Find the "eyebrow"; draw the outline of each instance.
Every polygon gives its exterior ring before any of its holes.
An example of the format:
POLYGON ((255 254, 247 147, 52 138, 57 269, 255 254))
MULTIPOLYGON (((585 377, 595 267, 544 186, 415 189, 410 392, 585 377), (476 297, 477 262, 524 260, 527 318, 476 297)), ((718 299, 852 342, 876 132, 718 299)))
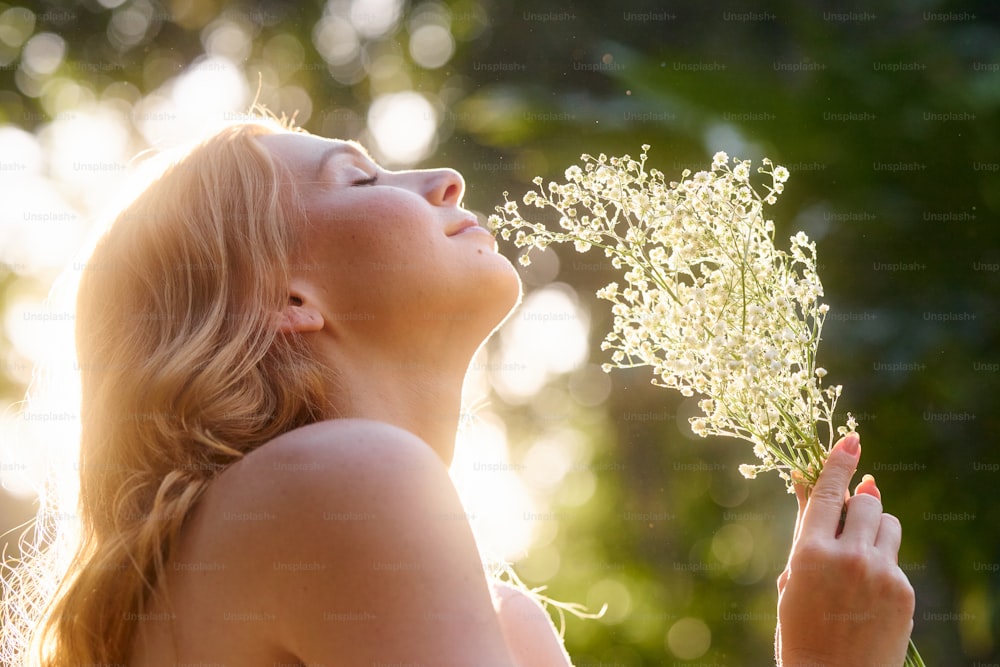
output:
POLYGON ((320 180, 323 171, 328 161, 336 155, 346 152, 353 152, 370 161, 374 162, 364 147, 356 142, 352 141, 345 141, 341 143, 336 143, 332 145, 323 152, 318 159, 314 177, 316 180, 320 180))

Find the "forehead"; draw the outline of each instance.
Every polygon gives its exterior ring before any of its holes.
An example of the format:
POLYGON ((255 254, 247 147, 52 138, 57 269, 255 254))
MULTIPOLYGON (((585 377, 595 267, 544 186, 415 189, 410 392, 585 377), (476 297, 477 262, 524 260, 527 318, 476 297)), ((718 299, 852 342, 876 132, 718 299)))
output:
POLYGON ((340 155, 360 155, 367 159, 371 159, 364 147, 356 142, 337 139, 330 139, 300 132, 283 132, 274 134, 259 136, 259 140, 272 155, 286 164, 294 171, 303 174, 313 174, 327 159, 340 155))

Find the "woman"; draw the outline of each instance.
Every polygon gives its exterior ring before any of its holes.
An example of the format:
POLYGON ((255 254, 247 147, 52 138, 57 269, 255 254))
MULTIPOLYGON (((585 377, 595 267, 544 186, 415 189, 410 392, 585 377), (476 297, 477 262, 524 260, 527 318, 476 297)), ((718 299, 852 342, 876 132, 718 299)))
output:
MULTIPOLYGON (((49 606, 38 625, 30 658, 44 665, 112 664, 149 667, 186 664, 265 665, 435 665, 545 667, 570 664, 551 623, 537 602, 509 586, 488 583, 468 524, 447 519, 463 512, 447 473, 457 429, 463 378, 473 354, 520 300, 518 275, 472 215, 460 207, 465 183, 452 169, 392 172, 379 168, 357 144, 324 139, 263 122, 230 126, 190 152, 136 199, 99 242, 82 280, 78 296, 77 345, 82 378, 81 543, 55 596, 35 592, 49 606)), ((777 659, 781 665, 901 665, 912 624, 913 592, 896 563, 900 523, 883 512, 874 482, 867 478, 846 501, 846 518, 839 528, 847 487, 861 452, 853 434, 838 444, 807 504, 804 496, 789 564, 779 580, 777 659)))

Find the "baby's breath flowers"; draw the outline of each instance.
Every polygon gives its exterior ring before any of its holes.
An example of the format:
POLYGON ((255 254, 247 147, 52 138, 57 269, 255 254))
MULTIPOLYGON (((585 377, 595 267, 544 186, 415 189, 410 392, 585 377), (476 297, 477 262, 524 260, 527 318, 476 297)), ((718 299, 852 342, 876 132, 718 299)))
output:
POLYGON ((538 189, 524 194, 523 205, 554 210, 559 216, 558 231, 523 218, 517 201, 506 199, 489 221, 503 238, 528 249, 519 260, 528 265, 531 251, 556 243, 572 243, 579 253, 598 247, 622 273, 623 285, 613 281, 596 293, 613 304, 614 324, 601 346, 612 354, 604 369, 652 366, 653 384, 678 390, 684 396, 698 395, 702 416, 690 419, 691 429, 700 436, 729 436, 749 441, 760 463, 740 465, 741 474, 751 479, 762 471, 776 470, 791 490, 794 474, 808 485, 814 483, 837 433, 855 430, 855 420, 848 414, 845 426, 834 427, 834 411, 843 387, 822 385, 827 371, 817 365, 817 350, 828 306, 820 301, 824 291, 817 272, 815 244, 801 231, 791 237, 788 251, 774 246, 775 224, 765 216, 765 207, 776 203, 790 172, 766 159, 756 171, 765 177, 761 185, 751 183, 751 162, 716 153, 709 171, 683 172, 680 182, 667 182, 662 172, 646 168, 647 144, 639 158, 582 155, 582 165, 567 168, 564 184, 533 179, 538 189))
MULTIPOLYGON (((791 236, 788 251, 774 246, 775 223, 766 217, 764 207, 775 204, 790 173, 766 158, 756 172, 765 176, 763 184, 751 184, 751 162, 716 153, 709 171, 683 171, 680 182, 666 182, 662 172, 645 167, 649 146, 644 144, 639 158, 582 155, 582 165, 567 168, 564 183, 533 181, 538 188, 523 195, 524 205, 552 209, 559 215, 559 231, 525 220, 509 195, 489 221, 503 238, 527 249, 518 260, 529 265, 531 251, 556 243, 572 243, 579 253, 599 247, 622 274, 624 286, 612 281, 596 294, 612 303, 613 326, 601 346, 612 354, 604 369, 652 366, 652 383, 698 397, 702 416, 689 419, 692 430, 702 436, 730 436, 751 442, 759 463, 739 466, 747 478, 775 469, 791 491, 795 480, 813 486, 836 436, 854 430, 857 423, 848 412, 845 424, 834 428, 834 412, 843 387, 822 385, 828 371, 817 365, 817 351, 828 306, 820 301, 824 291, 817 272, 816 245, 801 231, 791 236)), ((923 667, 924 663, 911 640, 904 667, 923 667)))

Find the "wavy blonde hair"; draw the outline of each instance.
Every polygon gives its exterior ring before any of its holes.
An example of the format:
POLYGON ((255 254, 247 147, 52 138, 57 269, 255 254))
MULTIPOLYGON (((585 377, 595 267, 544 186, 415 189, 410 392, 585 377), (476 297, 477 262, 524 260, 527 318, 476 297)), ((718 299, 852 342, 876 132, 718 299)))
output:
POLYGON ((296 225, 306 222, 291 174, 254 138, 288 129, 264 120, 230 126, 198 145, 169 167, 120 214, 97 244, 81 278, 76 305, 76 345, 81 378, 79 531, 68 566, 61 567, 43 494, 32 557, 5 572, 3 654, 10 665, 54 667, 127 663, 138 618, 162 590, 166 565, 185 519, 209 484, 224 468, 279 434, 330 415, 326 393, 333 379, 298 336, 279 334, 277 314, 289 300, 288 279, 296 247, 296 225))

